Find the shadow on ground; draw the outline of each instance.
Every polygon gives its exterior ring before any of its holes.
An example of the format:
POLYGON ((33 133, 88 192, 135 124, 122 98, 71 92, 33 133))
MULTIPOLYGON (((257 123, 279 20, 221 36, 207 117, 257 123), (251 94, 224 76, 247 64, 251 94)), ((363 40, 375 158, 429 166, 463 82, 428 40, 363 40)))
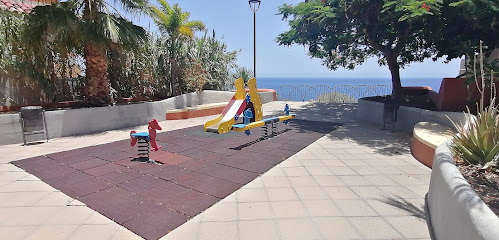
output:
POLYGON ((421 219, 426 219, 424 209, 423 211, 423 206, 417 206, 414 204, 401 197, 388 197, 385 199, 380 201, 387 204, 405 211, 411 214, 411 215, 421 219))
MULTIPOLYGON (((311 102, 307 103, 290 103, 291 107, 291 112, 297 114, 297 119, 303 119, 321 122, 321 124, 327 124, 332 123, 343 126, 338 128, 330 134, 326 135, 330 138, 336 140, 346 140, 372 149, 377 153, 387 156, 396 156, 410 153, 410 134, 403 132, 392 132, 389 130, 383 130, 382 127, 362 122, 357 122, 356 117, 356 103, 328 103, 311 102)), ((282 111, 272 111, 271 115, 282 115, 282 111)))

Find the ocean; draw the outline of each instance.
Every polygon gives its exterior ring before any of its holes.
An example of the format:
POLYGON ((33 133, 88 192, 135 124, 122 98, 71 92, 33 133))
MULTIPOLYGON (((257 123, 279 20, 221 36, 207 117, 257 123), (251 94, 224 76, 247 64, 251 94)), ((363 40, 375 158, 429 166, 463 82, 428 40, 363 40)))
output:
MULTIPOLYGON (((363 97, 379 95, 387 95, 391 94, 391 78, 257 78, 257 84, 258 88, 263 88, 276 89, 279 100, 300 101, 318 100, 320 98, 324 99, 323 94, 328 93, 335 92, 341 95, 348 95, 352 99, 356 100, 363 97)), ((403 87, 412 86, 428 86, 438 92, 441 82, 441 78, 404 78, 401 81, 403 87)), ((334 97, 339 96, 335 93, 334 97)))

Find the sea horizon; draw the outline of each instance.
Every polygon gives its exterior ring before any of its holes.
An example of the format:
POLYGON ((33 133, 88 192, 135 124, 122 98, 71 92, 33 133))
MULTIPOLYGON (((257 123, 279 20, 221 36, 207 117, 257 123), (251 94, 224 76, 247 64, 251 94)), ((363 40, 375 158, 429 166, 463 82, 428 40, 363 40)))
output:
MULTIPOLYGON (((321 95, 328 92, 337 92, 343 94, 348 95, 354 99, 358 99, 362 97, 378 95, 390 95, 392 83, 390 77, 378 77, 374 78, 360 77, 357 78, 353 77, 346 78, 328 77, 257 77, 257 84, 258 88, 274 89, 281 98, 288 100, 298 101, 307 100, 315 100, 321 95)), ((415 86, 426 86, 431 87, 434 91, 438 92, 442 78, 430 77, 419 77, 415 78, 401 78, 402 87, 415 86)))

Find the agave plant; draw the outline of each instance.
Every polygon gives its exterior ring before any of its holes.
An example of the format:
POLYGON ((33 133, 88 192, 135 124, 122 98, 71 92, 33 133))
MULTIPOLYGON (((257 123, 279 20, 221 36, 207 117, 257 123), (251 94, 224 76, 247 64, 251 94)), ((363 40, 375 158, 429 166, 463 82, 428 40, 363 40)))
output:
POLYGON ((454 136, 453 141, 453 147, 454 153, 462 159, 471 164, 486 164, 486 163, 494 160, 498 164, 499 142, 499 118, 498 109, 492 104, 487 107, 481 107, 476 116, 473 115, 468 112, 467 119, 468 124, 462 126, 454 124, 459 133, 454 136))
POLYGON ((471 164, 479 164, 483 165, 493 161, 499 166, 498 154, 499 152, 499 116, 496 99, 496 91, 494 81, 494 70, 486 78, 484 70, 484 63, 482 42, 480 40, 479 51, 479 71, 475 63, 473 70, 480 75, 480 80, 475 73, 475 82, 482 82, 479 90, 481 97, 478 107, 477 116, 471 115, 469 107, 465 125, 460 125, 454 124, 458 132, 453 139, 453 148, 455 155, 471 164), (487 93, 487 85, 490 89, 490 100, 487 107, 485 97, 487 93))

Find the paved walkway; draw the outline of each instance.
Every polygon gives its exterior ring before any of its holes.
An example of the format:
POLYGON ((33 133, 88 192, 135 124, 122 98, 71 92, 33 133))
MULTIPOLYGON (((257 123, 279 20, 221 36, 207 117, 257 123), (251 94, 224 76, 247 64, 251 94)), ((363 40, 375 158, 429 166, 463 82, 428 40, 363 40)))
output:
MULTIPOLYGON (((291 108, 303 119, 346 123, 342 127, 320 139, 173 231, 165 239, 429 239, 423 211, 424 196, 428 187, 430 171, 410 156, 408 143, 410 135, 380 130, 378 126, 360 124, 355 121, 355 105, 304 103, 292 103, 291 108)), ((24 147, 17 145, 0 146, 0 237, 7 239, 134 239, 140 238, 133 233, 18 168, 8 163, 15 160, 128 138, 129 129, 78 137, 54 139, 49 143, 24 147)), ((199 125, 212 117, 160 122, 165 131, 199 125)), ((264 114, 281 114, 283 102, 264 104, 264 114)), ((145 125, 137 130, 146 130, 145 125)))

